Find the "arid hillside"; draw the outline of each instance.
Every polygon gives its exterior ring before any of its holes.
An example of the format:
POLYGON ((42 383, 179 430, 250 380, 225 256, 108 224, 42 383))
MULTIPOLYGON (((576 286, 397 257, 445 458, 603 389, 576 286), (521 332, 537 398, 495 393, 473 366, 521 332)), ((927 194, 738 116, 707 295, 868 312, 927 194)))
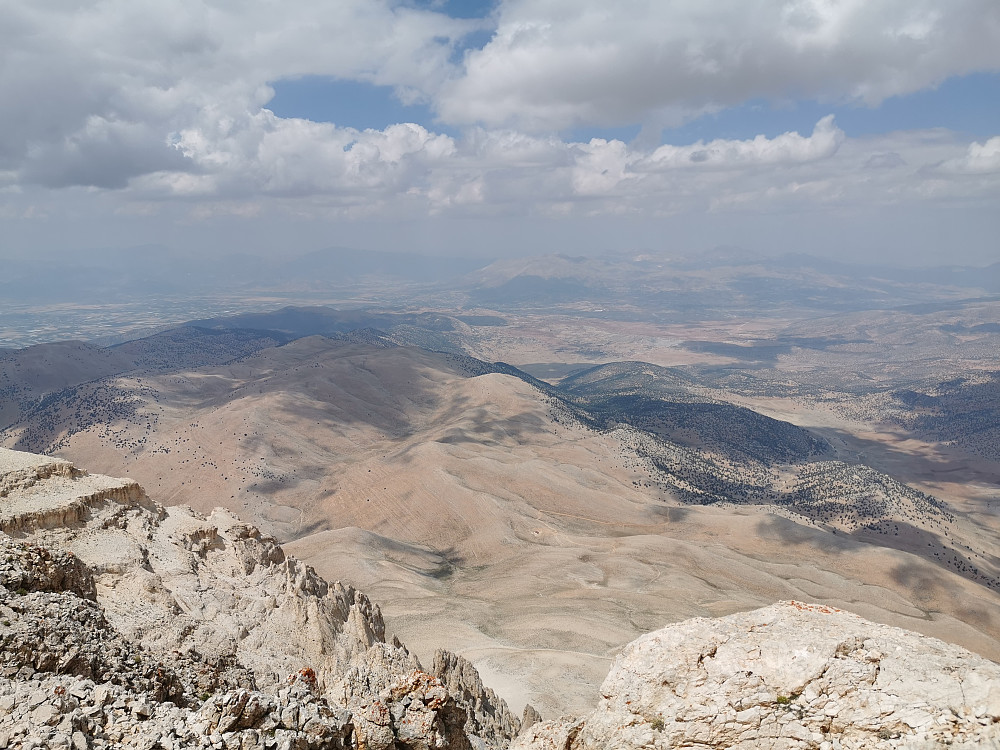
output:
MULTIPOLYGON (((182 506, 164 508, 131 479, 93 475, 65 460, 0 448, 0 745, 21 748, 242 748, 246 750, 365 748, 372 750, 531 750, 698 746, 753 749, 768 745, 799 750, 841 746, 858 748, 994 747, 1000 738, 1000 666, 953 644, 869 621, 829 605, 788 601, 723 617, 687 619, 639 637, 619 651, 600 689, 601 698, 585 716, 545 719, 529 704, 519 720, 466 659, 440 647, 425 665, 388 631, 378 604, 349 585, 325 580, 266 536, 220 507, 207 517, 182 506)), ((579 675, 565 668, 553 670, 546 689, 552 697, 575 689, 579 675)))
MULTIPOLYGON (((361 587, 382 603, 387 624, 424 660, 441 641, 470 659, 516 711, 528 700, 548 716, 589 707, 617 649, 642 633, 691 616, 728 614, 785 599, 816 600, 967 646, 991 658, 1000 658, 1000 594, 920 550, 831 526, 773 502, 694 504, 664 479, 664 456, 649 448, 649 434, 629 425, 594 425, 547 389, 467 357, 404 347, 371 346, 316 336, 265 349, 255 342, 226 363, 157 365, 78 382, 25 403, 4 432, 4 446, 56 453, 104 474, 132 477, 162 502, 208 512, 220 504, 285 542, 288 550, 324 574, 361 587)), ((963 515, 949 521, 949 539, 965 536, 963 515)))

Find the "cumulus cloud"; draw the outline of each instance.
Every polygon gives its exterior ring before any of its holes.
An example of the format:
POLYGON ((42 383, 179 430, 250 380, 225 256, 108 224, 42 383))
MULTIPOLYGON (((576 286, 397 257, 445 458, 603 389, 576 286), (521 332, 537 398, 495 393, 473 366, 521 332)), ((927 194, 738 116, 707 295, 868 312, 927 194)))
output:
POLYGON ((432 210, 468 214, 563 215, 625 214, 646 216, 711 211, 770 211, 902 204, 937 198, 996 195, 999 179, 967 186, 959 176, 942 176, 933 165, 965 157, 967 145, 946 131, 926 131, 849 140, 828 116, 819 121, 810 136, 790 132, 779 136, 660 147, 651 151, 615 140, 593 139, 586 143, 567 143, 551 136, 533 136, 505 131, 477 131, 471 137, 454 141, 454 151, 426 169, 425 188, 410 193, 425 199, 432 210))
POLYGON ((96 188, 151 213, 167 202, 188 206, 195 216, 260 216, 267 199, 296 211, 397 216, 406 214, 511 215, 631 214, 649 216, 694 211, 915 200, 944 195, 996 195, 998 139, 970 145, 945 133, 895 134, 877 142, 846 138, 830 116, 819 121, 811 133, 646 147, 603 138, 571 143, 556 134, 571 123, 612 124, 684 117, 758 97, 854 98, 870 102, 932 84, 951 74, 1000 65, 1000 6, 993 0, 869 0, 649 1, 507 0, 497 7, 495 36, 484 48, 455 57, 460 40, 483 25, 389 0, 300 0, 294 3, 115 0, 94 4, 0 2, 0 187, 8 197, 25 188, 36 205, 46 189, 96 188), (457 136, 441 134, 431 124, 391 123, 371 131, 277 116, 267 108, 275 81, 308 73, 394 86, 401 97, 432 103, 447 122, 469 124, 457 136))
POLYGON ((419 186, 427 171, 454 155, 455 147, 451 136, 431 133, 417 124, 394 124, 382 130, 359 130, 299 119, 278 118, 267 109, 235 120, 206 117, 204 123, 173 133, 170 145, 194 167, 193 173, 165 171, 149 175, 147 179, 136 183, 136 189, 168 197, 245 197, 267 195, 284 197, 321 194, 346 196, 355 201, 419 186))
POLYGON ((454 45, 478 24, 398 5, 387 0, 342 0, 335 4, 314 0, 283 4, 259 0, 213 3, 191 0, 164 3, 145 0, 111 0, 97 4, 0 2, 0 153, 0 169, 20 171, 22 181, 54 187, 77 185, 118 188, 137 176, 184 167, 169 134, 197 129, 210 118, 218 134, 246 117, 255 116, 273 94, 269 81, 307 74, 327 75, 393 86, 409 98, 424 96, 451 74, 454 45))
POLYGON ((905 166, 906 162, 900 154, 894 151, 872 154, 865 163, 865 167, 869 169, 890 169, 905 166))
POLYGON ((811 136, 804 137, 794 132, 788 132, 772 139, 759 135, 751 140, 715 140, 705 144, 700 142, 690 146, 665 145, 657 148, 640 167, 650 171, 682 167, 712 167, 728 169, 757 165, 784 165, 814 161, 832 156, 844 141, 845 135, 834 123, 833 115, 828 115, 818 122, 811 136))
POLYGON ((975 142, 969 145, 966 153, 961 157, 948 160, 941 165, 942 171, 963 174, 977 174, 1000 173, 1000 136, 996 136, 983 143, 975 142))
POLYGON ((626 178, 629 167, 629 157, 625 143, 615 140, 609 142, 603 139, 594 139, 586 144, 579 144, 576 148, 576 154, 573 177, 574 192, 578 195, 605 195, 610 193, 626 178))
POLYGON ((496 33, 487 46, 466 56, 463 74, 446 84, 437 101, 442 118, 449 122, 555 130, 589 122, 609 126, 635 123, 676 124, 685 119, 758 98, 782 101, 803 98, 876 104, 891 96, 910 93, 970 71, 1000 69, 1000 5, 993 0, 768 0, 757 1, 653 0, 508 0, 500 5, 496 33))

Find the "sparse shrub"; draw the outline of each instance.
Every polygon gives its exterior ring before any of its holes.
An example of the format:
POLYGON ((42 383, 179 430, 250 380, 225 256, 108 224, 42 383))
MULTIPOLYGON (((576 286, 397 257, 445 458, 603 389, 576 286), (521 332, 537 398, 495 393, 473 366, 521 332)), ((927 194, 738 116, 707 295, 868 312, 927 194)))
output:
POLYGON ((788 696, 782 695, 778 695, 776 699, 776 703, 780 705, 785 705, 790 704, 791 700, 788 696))
POLYGON ((656 717, 650 721, 650 727, 656 731, 663 731, 665 724, 662 718, 656 717))

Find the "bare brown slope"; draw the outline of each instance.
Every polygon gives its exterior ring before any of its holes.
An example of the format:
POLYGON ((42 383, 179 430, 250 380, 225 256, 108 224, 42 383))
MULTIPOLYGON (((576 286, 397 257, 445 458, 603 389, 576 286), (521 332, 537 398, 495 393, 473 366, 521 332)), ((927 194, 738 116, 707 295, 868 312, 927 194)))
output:
MULTIPOLYGON (((234 364, 154 377, 122 378, 102 386, 130 404, 124 417, 105 407, 83 431, 67 436, 54 433, 60 453, 100 472, 133 476, 158 500, 207 510, 220 503, 292 541, 289 550, 326 572, 363 587, 383 603, 388 624, 423 658, 431 644, 447 642, 467 655, 515 706, 528 699, 550 714, 588 706, 615 650, 643 632, 692 615, 719 615, 789 598, 818 600, 966 645, 992 658, 1000 658, 1000 597, 914 555, 836 536, 756 508, 681 508, 638 484, 647 469, 616 433, 598 434, 577 425, 526 382, 495 373, 470 379, 456 358, 414 349, 381 349, 314 338, 267 350, 234 364), (556 697, 551 688, 556 682, 576 687, 556 697)), ((84 393, 47 418, 56 426, 92 406, 84 393)))

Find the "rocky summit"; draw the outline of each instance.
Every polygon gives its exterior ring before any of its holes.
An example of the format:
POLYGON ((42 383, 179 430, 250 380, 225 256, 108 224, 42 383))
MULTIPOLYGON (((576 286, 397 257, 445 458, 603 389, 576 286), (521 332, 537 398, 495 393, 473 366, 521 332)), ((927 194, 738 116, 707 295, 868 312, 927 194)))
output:
POLYGON ((0 449, 0 748, 224 748, 351 749, 580 750, 595 748, 863 748, 1000 747, 1000 666, 942 641, 871 622, 830 607, 789 602, 723 618, 687 620, 637 639, 618 656, 602 688, 601 704, 588 716, 544 722, 530 705, 519 720, 463 657, 440 650, 428 670, 395 638, 388 639, 379 607, 349 585, 328 583, 266 536, 223 509, 204 516, 182 506, 164 509, 131 480, 90 475, 66 461, 0 449))
POLYGON ((222 510, 206 518, 182 507, 166 510, 149 499, 135 482, 88 475, 68 462, 0 449, 0 693, 0 748, 297 748, 499 748, 507 746, 521 725, 463 658, 441 651, 430 673, 397 641, 387 642, 380 609, 354 588, 324 581, 311 568, 286 555, 276 543, 222 510))
POLYGON ((873 623, 830 607, 787 601, 757 610, 715 619, 694 618, 648 634, 628 645, 616 660, 603 686, 599 707, 586 717, 534 724, 514 744, 514 750, 578 750, 626 748, 773 748, 777 750, 892 748, 928 749, 941 747, 1000 748, 1000 667, 959 647, 901 629, 873 623))

